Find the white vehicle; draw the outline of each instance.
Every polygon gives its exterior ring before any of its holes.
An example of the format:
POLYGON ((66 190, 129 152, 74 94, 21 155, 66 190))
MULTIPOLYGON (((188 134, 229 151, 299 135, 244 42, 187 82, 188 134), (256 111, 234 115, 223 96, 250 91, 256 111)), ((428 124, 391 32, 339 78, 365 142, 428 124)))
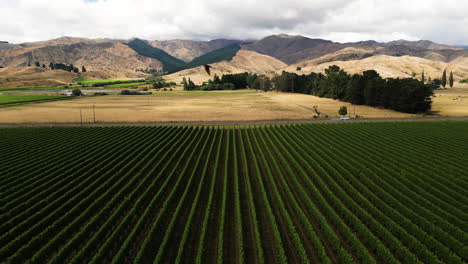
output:
POLYGON ((347 116, 340 116, 340 118, 338 119, 343 120, 349 120, 351 119, 347 116))

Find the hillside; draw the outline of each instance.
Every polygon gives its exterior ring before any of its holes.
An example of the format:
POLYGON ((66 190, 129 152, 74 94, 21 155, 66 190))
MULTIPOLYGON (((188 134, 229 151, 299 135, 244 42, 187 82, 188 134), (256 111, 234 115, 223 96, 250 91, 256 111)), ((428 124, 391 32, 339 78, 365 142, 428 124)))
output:
POLYGON ((189 62, 196 58, 206 54, 213 51, 223 48, 232 44, 237 44, 243 42, 237 40, 219 39, 207 41, 181 40, 177 39, 176 40, 156 41, 147 41, 152 46, 163 50, 169 54, 177 58, 186 62, 189 62))
POLYGON ((156 48, 144 41, 139 39, 135 39, 127 43, 129 47, 142 56, 155 59, 162 63, 162 68, 164 72, 173 72, 184 65, 185 62, 170 55, 164 51, 158 48, 156 48))
POLYGON ((277 71, 287 66, 286 64, 272 57, 251 51, 243 50, 239 50, 233 58, 229 61, 224 61, 212 64, 211 77, 206 73, 203 66, 199 66, 194 68, 188 69, 168 75, 164 76, 165 79, 179 83, 181 82, 183 77, 189 78, 196 83, 200 83, 209 79, 215 74, 221 75, 224 73, 231 73, 254 72, 259 74, 272 75, 277 71))
MULTIPOLYGON (((468 56, 468 50, 434 43, 429 41, 419 41, 415 42, 405 41, 397 41, 385 43, 381 43, 374 41, 364 41, 352 43, 337 43, 321 39, 311 39, 306 37, 281 34, 266 37, 250 44, 242 45, 243 49, 251 50, 274 57, 288 64, 294 64, 302 61, 319 58, 325 55, 337 52, 345 48, 355 48, 368 50, 368 56, 378 55, 401 56, 407 55, 440 61, 449 62, 459 57, 468 56)), ((359 54, 353 55, 350 52, 348 58, 342 58, 346 60, 360 58, 359 54)))
MULTIPOLYGON (((387 72, 391 75, 406 76, 413 71, 418 73, 422 70, 420 65, 408 65, 412 59, 394 59, 406 56, 425 59, 423 65, 428 65, 428 71, 437 72, 438 68, 446 66, 456 69, 458 78, 465 74, 464 62, 468 55, 468 50, 435 43, 430 41, 407 41, 401 40, 383 43, 371 40, 352 43, 338 43, 327 40, 280 34, 265 37, 259 40, 246 43, 236 40, 220 39, 208 41, 181 40, 149 41, 138 39, 127 41, 112 39, 94 39, 63 37, 51 40, 18 44, 0 43, 0 67, 17 68, 19 80, 27 71, 40 79, 50 80, 50 75, 36 71, 21 70, 21 68, 38 62, 47 66, 50 62, 72 64, 78 67, 85 66, 88 71, 97 76, 120 76, 120 78, 133 78, 144 75, 142 72, 173 72, 185 69, 195 68, 203 64, 214 64, 237 57, 238 61, 219 64, 219 73, 224 69, 228 72, 250 71, 262 74, 270 74, 290 65, 289 69, 295 70, 297 66, 321 69, 317 65, 336 61, 353 68, 360 69, 368 67, 373 68, 371 63, 375 62, 382 72, 387 72), (392 65, 381 58, 387 58, 396 65, 392 65), (444 62, 432 64, 426 61, 444 62), (255 56, 246 56, 246 54, 255 54, 255 56), (273 64, 268 66, 265 60, 273 64), (366 60, 374 56, 378 58, 366 60), (364 62, 357 63, 358 59, 364 62)), ((14 70, 9 70, 2 76, 3 80, 13 76, 14 70)), ((205 80, 206 76, 197 79, 205 80)), ((198 72, 197 68, 191 72, 198 72)), ((182 75, 187 74, 186 70, 182 75)))
POLYGON ((240 45, 236 44, 231 44, 227 46, 220 49, 215 50, 196 58, 184 65, 183 67, 187 69, 192 68, 203 65, 204 64, 210 64, 219 62, 224 61, 228 61, 232 60, 232 59, 241 48, 240 45))
POLYGON ((90 69, 94 68, 109 67, 127 69, 149 68, 156 69, 162 69, 162 65, 158 60, 148 57, 140 55, 124 44, 119 42, 100 42, 94 43, 78 42, 78 43, 63 45, 50 45, 37 47, 29 47, 25 48, 21 46, 16 46, 15 48, 6 50, 0 50, 0 65, 6 67, 24 67, 29 64, 33 66, 36 61, 48 66, 50 62, 57 63, 73 64, 80 67, 85 66, 90 69))
POLYGON ((254 51, 263 54, 268 55, 282 61, 287 64, 295 63, 307 59, 321 56, 331 52, 334 52, 342 48, 340 44, 331 42, 331 41, 319 39, 312 39, 301 36, 294 36, 283 34, 266 37, 250 44, 242 45, 243 49, 254 51))
POLYGON ((35 67, 26 67, 14 68, 8 67, 10 68, 0 68, 0 87, 34 86, 53 86, 70 84, 77 76, 82 76, 88 79, 130 79, 137 78, 139 79, 149 77, 150 75, 144 73, 131 70, 126 70, 121 68, 105 67, 101 67, 90 70, 85 73, 81 73, 77 74, 61 70, 53 70, 46 68, 46 69, 35 67))
POLYGON ((304 61, 287 67, 281 70, 299 73, 322 72, 331 65, 336 65, 342 68, 349 73, 359 73, 370 69, 374 69, 383 77, 410 77, 413 72, 417 74, 417 78, 420 78, 420 73, 424 70, 426 77, 436 78, 440 78, 443 70, 453 71, 455 80, 468 77, 468 57, 460 57, 449 63, 438 61, 434 61, 422 58, 410 56, 405 56, 397 57, 385 55, 378 55, 362 59, 342 61, 344 60, 332 60, 339 57, 340 53, 345 53, 346 49, 342 51, 324 56, 316 59, 304 61), (301 67, 301 71, 296 70, 298 66, 301 67))
POLYGON ((392 41, 382 44, 385 46, 389 46, 402 45, 407 46, 418 47, 431 50, 462 50, 462 48, 456 47, 435 43, 431 41, 427 40, 412 41, 402 40, 395 40, 397 41, 392 41))

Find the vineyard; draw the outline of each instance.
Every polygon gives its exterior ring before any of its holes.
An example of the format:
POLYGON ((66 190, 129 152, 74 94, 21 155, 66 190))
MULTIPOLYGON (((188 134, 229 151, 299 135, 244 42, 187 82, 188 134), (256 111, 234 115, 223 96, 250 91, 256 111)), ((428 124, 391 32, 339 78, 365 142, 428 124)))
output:
POLYGON ((0 263, 421 263, 468 263, 468 123, 463 121, 428 121, 424 122, 398 122, 282 125, 234 127, 213 126, 9 128, 0 130, 0 263))

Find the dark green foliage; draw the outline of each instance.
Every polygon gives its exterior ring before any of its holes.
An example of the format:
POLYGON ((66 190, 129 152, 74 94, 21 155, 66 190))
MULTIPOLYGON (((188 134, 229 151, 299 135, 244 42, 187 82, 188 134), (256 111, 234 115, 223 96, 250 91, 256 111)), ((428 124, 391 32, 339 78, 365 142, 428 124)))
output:
POLYGON ((71 72, 76 70, 74 69, 76 68, 78 70, 73 64, 68 65, 61 63, 50 63, 49 67, 52 69, 58 69, 71 72))
POLYGON ((346 116, 348 112, 347 109, 347 107, 345 106, 341 106, 338 112, 340 116, 346 116))
POLYGON ((213 78, 213 84, 222 84, 221 80, 218 75, 215 74, 213 78))
POLYGON ((468 79, 463 79, 458 82, 462 83, 468 83, 468 79))
POLYGON ((173 82, 166 82, 163 80, 160 80, 152 82, 152 88, 154 89, 158 89, 163 88, 170 87, 174 85, 177 85, 173 82))
POLYGON ((229 90, 244 89, 250 86, 253 87, 253 84, 257 78, 256 74, 253 75, 246 72, 242 73, 232 74, 225 74, 220 78, 215 74, 212 81, 210 79, 207 83, 203 83, 200 87, 196 87, 196 89, 208 91, 213 90, 229 90), (249 85, 249 81, 251 84, 249 85))
POLYGON ((425 81, 425 73, 423 69, 421 76, 421 82, 424 83, 425 83, 426 79, 425 81))
POLYGON ((244 73, 230 74, 226 74, 222 75, 221 79, 221 83, 230 83, 234 85, 235 87, 235 89, 242 89, 247 88, 248 84, 248 79, 250 75, 249 73, 245 72, 244 73))
POLYGON ((81 96, 82 95, 82 91, 78 88, 74 88, 72 91, 73 96, 81 96))
POLYGON ((80 70, 76 67, 74 67, 73 70, 74 73, 78 73, 79 71, 80 70))
POLYGON ((184 65, 181 69, 185 69, 192 68, 206 64, 210 64, 222 61, 230 61, 241 48, 239 44, 231 44, 227 46, 217 50, 212 51, 208 53, 196 58, 184 65))
POLYGON ((184 90, 188 91, 192 90, 196 90, 197 88, 197 87, 189 77, 188 81, 187 81, 184 76, 183 80, 183 84, 184 90))
POLYGON ((296 69, 297 71, 301 71, 302 68, 298 66, 296 69))
POLYGON ((35 62, 35 66, 38 67, 42 66, 41 65, 40 62, 35 62))
POLYGON ((424 84, 420 81, 412 78, 398 79, 389 78, 383 80, 376 71, 372 70, 365 71, 362 75, 356 74, 350 76, 337 66, 330 66, 323 74, 312 73, 308 75, 298 75, 294 73, 283 72, 281 75, 277 76, 272 79, 276 90, 284 92, 294 92, 308 94, 342 100, 356 104, 363 104, 378 107, 382 107, 398 111, 412 113, 427 112, 431 106, 431 97, 433 93, 433 84, 424 84))
POLYGON ((87 70, 85 67, 86 66, 82 66, 82 71, 83 73, 88 71, 87 70))
POLYGON ((271 90, 272 88, 272 81, 267 77, 263 75, 259 75, 254 81, 251 88, 257 90, 261 90, 266 92, 271 90))
POLYGON ((441 80, 441 84, 443 88, 445 88, 447 83, 447 81, 446 70, 444 69, 441 80))
POLYGON ((147 95, 152 94, 152 92, 146 91, 141 92, 136 90, 122 90, 120 93, 120 95, 147 95))
MULTIPOLYGON (((79 77, 74 80, 78 83, 78 84, 83 86, 84 87, 104 87, 110 85, 127 84, 131 85, 132 84, 140 84, 151 83, 144 79, 130 80, 93 80, 96 81, 91 80, 87 80, 83 77, 79 77)), ((118 88, 120 87, 116 87, 114 88, 118 88)))
POLYGON ((185 62, 170 55, 164 51, 158 48, 153 47, 146 42, 139 39, 135 39, 128 43, 128 46, 141 55, 159 60, 163 65, 163 71, 169 73, 175 72, 183 66, 185 62))
POLYGON ((44 64, 42 64, 42 68, 46 68, 46 65, 44 64))
MULTIPOLYGON (((149 126, 0 128, 0 155, 4 166, 0 166, 0 192, 3 204, 0 208, 0 263, 223 263, 232 261, 242 263, 389 263, 439 263, 462 264, 468 261, 466 248, 467 230, 466 215, 468 200, 466 193, 466 175, 468 144, 468 127, 465 121, 438 121, 416 122, 407 121, 251 126, 149 126)), ((87 116, 83 114, 83 122, 89 122, 87 116)))
POLYGON ((452 89, 454 82, 454 80, 453 73, 451 70, 449 77, 449 85, 452 89))

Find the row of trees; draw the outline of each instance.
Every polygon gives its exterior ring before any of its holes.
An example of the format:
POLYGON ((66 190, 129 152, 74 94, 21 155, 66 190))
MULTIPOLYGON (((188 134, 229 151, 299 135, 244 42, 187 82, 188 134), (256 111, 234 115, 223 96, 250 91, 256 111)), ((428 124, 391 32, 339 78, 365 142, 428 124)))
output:
POLYGON ((237 89, 249 87, 253 89, 267 91, 273 90, 285 92, 301 93, 336 99, 360 105, 366 105, 391 109, 398 111, 410 113, 418 113, 430 110, 432 101, 431 100, 435 86, 413 78, 390 78, 384 79, 374 70, 369 70, 362 73, 350 75, 336 65, 333 65, 326 69, 324 74, 320 73, 313 73, 300 75, 283 71, 281 75, 270 78, 266 76, 246 73, 236 74, 229 74, 223 75, 220 79, 216 74, 213 79, 200 86, 193 85, 194 82, 183 80, 184 89, 189 90, 199 89, 204 90, 237 89))
MULTIPOLYGON (((67 71, 72 72, 78 73, 80 72, 79 68, 76 67, 72 64, 68 65, 61 63, 54 63, 50 62, 48 68, 53 69, 58 69, 67 71)), ((42 66, 41 63, 36 61, 35 64, 36 67, 39 67, 46 68, 46 66, 43 62, 42 66)), ((87 72, 87 70, 85 66, 82 66, 81 68, 81 72, 87 72)), ((29 64, 28 62, 28 66, 31 66, 30 62, 29 64)))
POLYGON ((246 72, 245 73, 231 74, 225 74, 220 78, 216 73, 211 81, 211 79, 206 82, 202 83, 202 85, 195 85, 188 77, 188 81, 184 76, 182 83, 184 90, 202 90, 206 91, 213 90, 232 90, 241 89, 249 87, 253 87, 255 80, 259 77, 255 74, 251 74, 246 72))
MULTIPOLYGON (((424 70, 422 71, 421 76, 421 82, 431 85, 435 89, 439 88, 441 85, 445 90, 447 83, 447 73, 445 68, 443 72, 441 78, 437 78, 432 80, 431 77, 425 78, 425 74, 424 70)), ((454 79, 452 70, 449 75, 448 82, 448 83, 451 89, 452 88, 454 84, 454 79)), ((415 76, 413 73, 413 77, 415 76)))
POLYGON ((412 113, 425 112, 429 110, 431 106, 431 97, 433 94, 433 87, 416 79, 410 78, 392 78, 384 79, 374 70, 369 70, 359 74, 351 75, 334 65, 325 70, 325 74, 319 73, 312 73, 308 75, 298 75, 294 73, 283 72, 280 76, 272 78, 272 84, 277 91, 302 93, 315 95, 321 97, 326 97, 361 105, 366 105, 391 109, 398 111, 412 113))

